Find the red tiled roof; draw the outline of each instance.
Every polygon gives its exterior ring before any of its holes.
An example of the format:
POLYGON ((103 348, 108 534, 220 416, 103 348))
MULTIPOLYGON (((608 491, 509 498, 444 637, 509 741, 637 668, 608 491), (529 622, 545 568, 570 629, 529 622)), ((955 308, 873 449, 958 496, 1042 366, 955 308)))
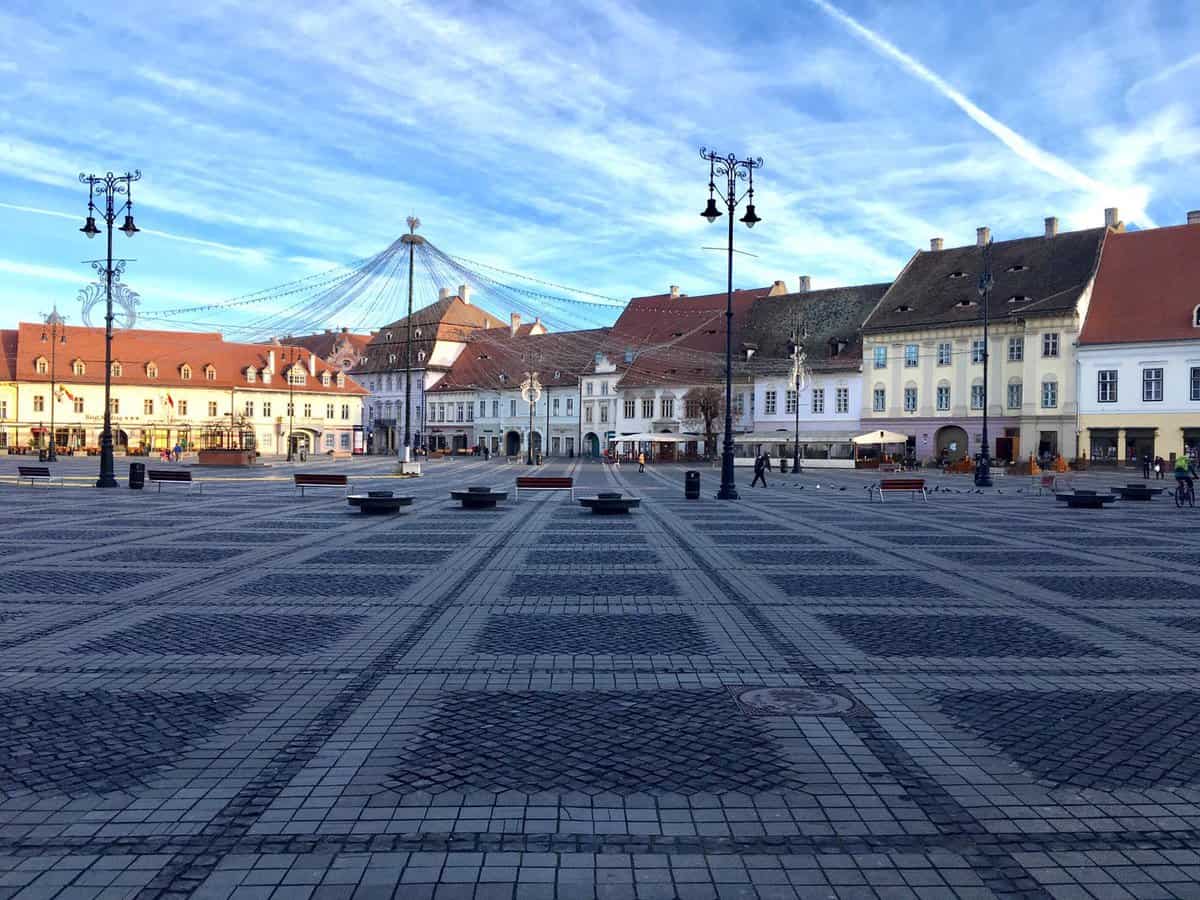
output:
POLYGON ((1200 225, 1182 225, 1141 231, 1110 234, 1106 241, 1085 322, 1080 337, 1080 344, 1119 343, 1200 339, 1200 328, 1195 327, 1195 311, 1200 296, 1200 225))
POLYGON ((12 381, 15 377, 17 353, 18 330, 14 329, 0 330, 0 381, 12 381))
POLYGON ((470 336, 464 349, 445 376, 430 391, 443 392, 469 389, 504 390, 517 388, 531 363, 540 374, 540 381, 547 387, 564 387, 578 384, 580 374, 591 371, 596 351, 605 351, 608 328, 581 331, 512 335, 511 330, 506 328, 479 329, 470 336))
MULTIPOLYGON (((633 298, 611 328, 615 346, 623 341, 634 351, 639 347, 673 342, 675 346, 710 352, 723 352, 725 344, 725 313, 727 296, 725 292, 706 295, 673 297, 669 294, 633 298)), ((754 299, 767 296, 771 288, 763 288, 733 291, 733 332, 735 348, 739 343, 739 336, 754 299)))
POLYGON ((285 345, 301 347, 315 353, 319 358, 326 359, 333 353, 340 342, 346 340, 360 355, 369 343, 374 335, 353 333, 346 330, 326 330, 325 332, 310 335, 281 337, 279 342, 285 345))
MULTIPOLYGON (((433 369, 424 362, 432 355, 437 341, 462 342, 475 330, 505 327, 504 323, 481 308, 452 295, 413 311, 412 320, 414 333, 411 345, 413 366, 433 369)), ((361 360, 352 371, 358 373, 392 372, 403 368, 407 350, 407 330, 408 318, 404 317, 381 328, 373 334, 370 341, 361 353, 361 360), (397 361, 393 362, 389 358, 394 355, 397 361)))
MULTIPOLYGON (((310 351, 278 345, 248 344, 224 341, 221 334, 132 329, 115 332, 113 340, 112 360, 121 364, 122 375, 113 379, 114 384, 276 390, 287 383, 282 372, 294 362, 308 369, 310 351), (260 371, 267 366, 271 351, 275 353, 275 378, 270 385, 246 382, 245 371, 251 366, 260 371), (193 375, 189 381, 181 378, 181 368, 187 362, 193 375), (146 375, 146 365, 153 362, 158 370, 157 378, 146 375), (215 371, 214 380, 206 379, 204 370, 210 364, 215 371)), ((104 380, 104 329, 64 325, 59 331, 66 339, 56 347, 56 375, 59 382, 83 384, 102 384, 104 380), (84 375, 74 375, 72 369, 75 360, 83 361, 85 369, 84 375)), ((15 379, 33 382, 50 382, 50 373, 38 374, 35 361, 40 357, 51 358, 50 345, 40 339, 45 328, 39 323, 20 323, 17 332, 15 379)), ((315 361, 316 378, 308 378, 303 391, 339 395, 361 395, 369 393, 348 376, 342 389, 337 387, 336 371, 317 357, 315 361), (331 374, 329 387, 322 386, 318 376, 326 370, 331 374)))

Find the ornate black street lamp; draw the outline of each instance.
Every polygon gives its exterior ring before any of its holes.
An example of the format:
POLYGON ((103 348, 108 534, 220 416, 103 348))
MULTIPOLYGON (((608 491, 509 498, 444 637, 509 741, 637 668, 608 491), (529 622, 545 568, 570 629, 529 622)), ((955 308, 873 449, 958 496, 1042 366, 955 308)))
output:
POLYGON ((521 385, 521 396, 528 403, 529 417, 529 427, 526 465, 535 465, 535 460, 533 448, 535 407, 542 394, 542 386, 539 380, 538 371, 527 371, 526 376, 521 385))
POLYGON ((57 462, 56 449, 57 442, 55 428, 56 386, 56 348, 59 343, 66 344, 65 320, 57 311, 56 306, 50 314, 44 317, 44 325, 41 335, 41 342, 50 344, 51 355, 50 364, 51 387, 50 396, 50 444, 47 456, 47 462, 57 462), (63 330, 59 335, 59 328, 63 330))
POLYGON ((734 241, 733 215, 743 199, 749 200, 746 211, 740 221, 751 228, 761 220, 756 214, 753 198, 753 170, 763 165, 762 158, 748 158, 740 161, 732 154, 724 157, 703 147, 700 150, 701 157, 710 162, 710 195, 706 206, 701 215, 711 223, 722 215, 716 204, 716 177, 724 176, 726 180, 725 192, 722 198, 728 213, 728 243, 725 372, 725 426, 722 458, 721 485, 717 495, 717 499, 738 500, 734 477, 734 450, 732 416, 732 286, 734 241), (748 180, 748 190, 738 197, 738 180, 748 180))
POLYGON ((974 482, 977 487, 991 487, 993 483, 990 471, 990 457, 988 423, 988 388, 990 351, 989 346, 989 318, 990 294, 993 287, 991 264, 992 243, 990 235, 982 246, 983 268, 979 281, 978 291, 983 303, 983 374, 982 397, 983 412, 982 421, 982 449, 977 459, 974 477, 974 482))
POLYGON ((115 221, 119 215, 124 214, 124 223, 118 229, 129 238, 139 231, 134 222, 132 212, 131 183, 141 178, 140 170, 118 176, 110 172, 102 176, 79 174, 79 181, 89 186, 89 205, 85 225, 80 230, 90 239, 101 233, 95 222, 98 214, 105 222, 107 235, 107 253, 104 267, 101 271, 104 277, 106 293, 105 335, 104 414, 100 445, 100 471, 96 488, 114 488, 118 486, 115 476, 111 416, 111 379, 113 323, 113 281, 118 273, 114 270, 113 249, 113 233, 115 221), (103 193, 101 208, 95 204, 95 195, 98 191, 103 193), (122 195, 125 201, 117 205, 116 200, 122 195))
POLYGON ((807 337, 807 332, 801 333, 798 324, 788 345, 789 355, 792 360, 792 379, 794 387, 794 440, 793 473, 799 473, 800 467, 799 433, 800 429, 800 395, 803 389, 809 382, 811 375, 806 363, 806 354, 803 342, 807 337))

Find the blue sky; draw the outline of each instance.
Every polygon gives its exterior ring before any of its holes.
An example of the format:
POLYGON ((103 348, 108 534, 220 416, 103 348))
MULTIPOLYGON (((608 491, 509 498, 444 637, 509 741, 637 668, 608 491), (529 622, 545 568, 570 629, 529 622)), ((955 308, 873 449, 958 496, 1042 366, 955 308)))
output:
MULTIPOLYGON (((87 199, 77 173, 140 167, 145 175, 133 194, 142 235, 118 247, 133 258, 127 277, 148 310, 216 301, 287 282, 379 251, 402 232, 406 215, 419 214, 425 236, 450 253, 616 297, 662 292, 672 283, 696 294, 723 288, 724 254, 701 249, 722 243, 724 228, 701 220, 707 176, 698 145, 765 157, 756 184, 760 227, 740 231, 736 283, 746 287, 810 273, 816 287, 887 280, 934 235, 950 246, 973 242, 975 226, 989 224, 998 239, 1040 232, 1044 215, 1059 215, 1064 229, 1099 225, 1108 205, 1137 227, 1178 223, 1200 203, 1200 127, 1193 89, 1200 75, 1200 3, 1164 2, 960 4, 806 0, 728 4, 594 2, 533 4, 348 0, 334 4, 95 2, 77 4, 16 0, 0 9, 0 326, 34 318, 55 304, 78 323, 77 291, 90 279, 82 261, 103 251, 78 233, 87 199)), ((611 312, 591 310, 573 323, 589 324, 611 312)))

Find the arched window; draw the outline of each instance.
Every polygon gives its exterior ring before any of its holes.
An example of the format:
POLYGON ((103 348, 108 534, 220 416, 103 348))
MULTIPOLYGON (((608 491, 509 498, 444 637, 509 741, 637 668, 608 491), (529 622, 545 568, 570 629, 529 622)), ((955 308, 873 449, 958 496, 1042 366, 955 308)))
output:
POLYGON ((1200 329, 1200 305, 1197 305, 1193 312, 1193 326, 1200 329))
POLYGON ((424 350, 417 351, 417 358, 418 362, 424 362, 426 358, 426 354, 424 350))
POLYGON ((328 371, 324 371, 321 373, 320 380, 322 385, 328 387, 330 384, 331 379, 330 375, 328 371))
POLYGON ((210 381, 214 381, 216 377, 216 371, 214 367, 210 364, 205 366, 204 372, 205 374, 205 379, 210 381))
POLYGON ((77 359, 72 362, 72 373, 76 376, 82 376, 86 374, 86 365, 82 360, 77 359))
POLYGON ((39 357, 35 359, 35 370, 37 374, 47 374, 49 371, 49 365, 48 360, 43 357, 39 357))
POLYGON ((111 377, 121 377, 123 373, 123 369, 121 363, 114 360, 111 365, 111 377))
POLYGON ((257 370, 252 366, 246 368, 245 376, 247 383, 254 383, 257 378, 257 370))
POLYGON ((190 380, 192 377, 192 368, 186 363, 184 363, 179 370, 181 380, 190 380))
MULTIPOLYGON (((158 370, 157 365, 153 362, 148 362, 145 367, 146 376, 153 379, 158 377, 158 370)), ((187 377, 190 377, 190 368, 187 373, 189 373, 187 377)))

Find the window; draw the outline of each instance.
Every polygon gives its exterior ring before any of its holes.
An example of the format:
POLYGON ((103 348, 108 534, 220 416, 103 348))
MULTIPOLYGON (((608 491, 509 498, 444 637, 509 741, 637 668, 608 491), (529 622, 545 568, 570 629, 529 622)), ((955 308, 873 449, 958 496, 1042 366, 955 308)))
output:
POLYGON ((303 403, 303 416, 306 418, 312 418, 312 403, 303 403))
POLYGON ((609 419, 608 412, 609 414, 609 405, 606 403, 602 403, 599 408, 599 412, 600 414, 599 419, 601 423, 607 423, 609 419))
POLYGON ((1143 402, 1157 402, 1163 400, 1163 368, 1145 368, 1143 372, 1143 402))
POLYGON ((35 360, 35 370, 37 374, 48 374, 49 370, 49 362, 44 358, 40 357, 35 360))
POLYGON ((463 422, 465 418, 465 403, 456 403, 455 408, 455 422, 463 422))
POLYGON ((986 351, 986 345, 984 339, 973 339, 971 346, 971 362, 974 364, 980 364, 984 362, 986 351))
POLYGON ((586 383, 585 392, 589 396, 593 394, 594 386, 590 381, 586 383))
POLYGON ((189 365, 185 363, 180 368, 180 376, 181 380, 190 380, 192 376, 192 371, 189 365))
POLYGON ((8 417, 8 406, 6 400, 0 400, 0 420, 7 419, 8 417))
MULTIPOLYGON (((344 388, 346 383, 345 373, 342 371, 338 371, 336 378, 336 386, 339 388, 344 388)), ((351 364, 349 360, 343 362, 343 366, 349 367, 351 364)), ((345 434, 343 437, 347 437, 345 434)))
MULTIPOLYGON (((556 397, 552 399, 552 414, 557 417, 560 413, 560 398, 556 397)), ((632 413, 627 405, 626 418, 632 418, 632 413)), ((633 401, 627 401, 626 400, 627 404, 633 401)))
POLYGON ((776 415, 777 403, 777 392, 774 390, 767 390, 764 396, 764 415, 771 416, 776 415))
POLYGON ((874 355, 874 369, 883 369, 887 367, 887 348, 884 346, 876 346, 873 351, 874 355))
POLYGON ((324 444, 326 449, 334 449, 335 443, 335 435, 332 433, 326 433, 324 436, 324 444))
POLYGON ((951 390, 949 385, 939 385, 936 390, 936 409, 939 411, 950 411, 951 390))
POLYGON ((321 373, 320 377, 320 381, 323 386, 328 387, 331 382, 331 376, 328 370, 326 370, 321 373))
POLYGON ((673 418, 674 414, 674 400, 672 399, 665 398, 661 400, 661 414, 663 418, 673 418))
POLYGON ((479 412, 478 414, 480 418, 486 417, 486 401, 482 399, 479 403, 479 412))
POLYGON ((207 413, 209 417, 217 416, 217 403, 214 401, 209 401, 207 405, 207 413))
POLYGON ((345 450, 349 450, 351 446, 351 437, 349 433, 344 432, 340 434, 340 449, 345 450))
POLYGON ((786 414, 793 415, 797 412, 798 400, 798 393, 794 390, 788 390, 786 393, 786 414))
POLYGON ((253 383, 256 381, 257 373, 254 367, 248 367, 245 372, 245 378, 247 383, 253 383))
POLYGON ((908 413, 915 413, 917 409, 917 402, 918 396, 916 387, 906 387, 904 390, 904 411, 908 413))
POLYGON ((342 420, 348 421, 350 418, 350 404, 342 404, 341 409, 341 416, 342 420))
POLYGON ((143 411, 145 415, 154 415, 154 403, 153 399, 145 399, 143 402, 143 411))
POLYGON ((110 398, 110 411, 113 416, 119 414, 120 407, 119 406, 119 398, 110 398))
POLYGON ((1057 381, 1047 381, 1042 383, 1042 401, 1041 406, 1048 409, 1057 407, 1058 393, 1057 381))
POLYGON ((1042 357, 1059 357, 1059 333, 1047 333, 1042 336, 1042 357))
POLYGON ((607 382, 602 382, 600 386, 601 390, 600 392, 602 396, 608 396, 608 390, 609 386, 607 382))
POLYGON ((1190 370, 1190 399, 1193 401, 1200 401, 1200 367, 1192 367, 1190 370))
MULTIPOLYGON (((436 421, 441 422, 446 421, 446 403, 436 403, 436 421)), ((399 409, 399 404, 397 404, 397 409, 399 409)), ((515 407, 515 400, 514 402, 514 409, 515 407)))
POLYGON ((652 419, 654 416, 654 400, 651 398, 644 398, 642 401, 642 418, 652 419))
POLYGON ((1022 337, 1011 337, 1008 339, 1007 352, 1007 358, 1009 362, 1023 361, 1023 356, 1024 342, 1022 337))
POLYGON ((882 412, 886 411, 886 393, 884 388, 880 387, 876 387, 873 391, 873 411, 878 412, 882 412))
POLYGON ((1113 403, 1118 401, 1118 370, 1100 370, 1097 377, 1097 401, 1103 403, 1113 403))
POLYGON ((952 345, 948 342, 941 342, 937 344, 936 356, 937 366, 947 366, 951 365, 952 353, 952 345))
POLYGON ((157 378, 158 374, 158 369, 155 363, 152 362, 147 364, 145 368, 146 376, 149 378, 157 378))
POLYGON ((623 415, 625 419, 631 419, 635 417, 636 411, 636 402, 632 399, 625 399, 623 406, 623 415))
POLYGON ((111 377, 121 377, 123 372, 122 368, 121 363, 114 361, 111 366, 111 377))
POLYGON ((33 398, 33 410, 36 412, 43 412, 45 409, 45 399, 43 395, 35 395, 33 398))
POLYGON ((584 408, 584 422, 588 424, 592 423, 593 417, 593 410, 591 405, 589 405, 584 408))
POLYGON ((919 358, 919 346, 916 344, 907 344, 905 347, 905 368, 913 368, 918 366, 919 358))
POLYGON ((849 412, 849 387, 837 387, 835 393, 835 412, 838 414, 845 414, 849 412))
POLYGON ((516 410, 517 403, 515 399, 510 399, 510 405, 509 416, 514 418, 517 414, 517 408, 516 410))
POLYGON ((814 388, 812 392, 811 401, 811 412, 816 415, 823 414, 825 410, 825 392, 823 388, 814 388))
POLYGON ((255 413, 254 405, 254 401, 245 401, 244 406, 244 416, 247 418, 253 418, 255 413))
POLYGON ((685 399, 684 404, 684 417, 690 419, 695 419, 700 417, 700 405, 698 401, 694 400, 685 399))
MULTIPOLYGON (((270 401, 265 401, 262 405, 262 413, 263 417, 270 417, 272 409, 270 401)), ((186 404, 181 403, 181 410, 182 412, 182 407, 186 404)))
POLYGON ((743 393, 739 393, 734 396, 734 415, 740 417, 744 415, 745 409, 745 402, 743 393))
POLYGON ((329 402, 326 406, 326 419, 331 419, 335 417, 335 404, 329 402))
POLYGON ((1022 407, 1023 395, 1022 385, 1019 381, 1007 385, 1007 409, 1018 410, 1022 407))
MULTIPOLYGON (((290 419, 294 414, 295 408, 293 402, 286 403, 286 414, 290 419)), ((215 414, 215 404, 210 404, 210 414, 215 414)))
POLYGON ((72 373, 76 376, 82 376, 86 374, 86 366, 82 360, 75 360, 72 364, 72 373))
POLYGON ((295 386, 302 386, 306 384, 306 374, 303 368, 293 364, 288 370, 287 377, 288 384, 295 386))
POLYGON ((474 402, 469 402, 465 404, 466 410, 466 418, 467 422, 474 422, 474 402))
MULTIPOLYGON (((177 409, 180 416, 187 416, 188 412, 188 402, 185 400, 181 400, 177 402, 177 409)), ((269 414, 269 404, 264 405, 265 414, 269 414)))
POLYGON ((499 418, 499 405, 500 401, 497 399, 492 401, 492 418, 499 418))
POLYGON ((571 417, 574 413, 574 398, 566 398, 566 415, 571 417))
POLYGON ((985 403, 984 392, 984 388, 983 384, 974 384, 971 386, 970 401, 971 409, 976 410, 983 410, 985 403))

